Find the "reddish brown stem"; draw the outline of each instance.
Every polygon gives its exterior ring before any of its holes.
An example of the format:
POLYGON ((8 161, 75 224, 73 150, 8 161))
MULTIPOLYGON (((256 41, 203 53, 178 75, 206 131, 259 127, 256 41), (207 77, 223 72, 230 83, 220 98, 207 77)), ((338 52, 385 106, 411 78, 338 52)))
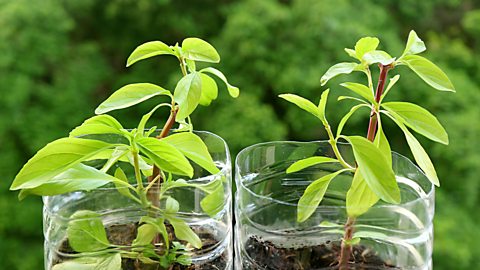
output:
POLYGON ((344 226, 344 238, 341 244, 341 251, 339 265, 340 265, 339 269, 342 270, 347 270, 348 268, 348 263, 349 263, 352 252, 352 247, 347 241, 351 240, 353 238, 355 218, 349 217, 347 220, 346 224, 344 226))
MULTIPOLYGON (((380 102, 381 96, 382 96, 386 81, 388 72, 391 68, 393 66, 389 65, 383 65, 379 64, 380 69, 380 73, 378 82, 375 94, 375 100, 377 103, 380 102)), ((375 141, 374 140, 377 128, 378 122, 376 109, 372 108, 369 125, 368 128, 367 139, 371 141, 375 141)))

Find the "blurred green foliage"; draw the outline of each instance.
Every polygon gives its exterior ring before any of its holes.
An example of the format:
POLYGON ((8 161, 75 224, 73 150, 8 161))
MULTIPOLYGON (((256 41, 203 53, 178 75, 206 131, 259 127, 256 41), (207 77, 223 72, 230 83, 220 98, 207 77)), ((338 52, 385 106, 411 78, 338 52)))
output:
MULTIPOLYGON (((436 165, 443 186, 438 190, 435 235, 434 265, 436 270, 477 269, 480 250, 475 245, 480 242, 480 215, 477 208, 480 202, 480 121, 480 2, 472 0, 397 1, 311 0, 214 0, 192 1, 154 0, 81 1, 55 0, 0 0, 0 152, 2 156, 0 170, 3 179, 0 183, 0 265, 2 269, 37 270, 43 266, 43 247, 41 202, 39 198, 30 198, 20 203, 8 189, 12 179, 23 163, 47 142, 66 135, 69 130, 91 115, 97 104, 114 90, 127 83, 149 81, 172 89, 174 80, 181 74, 165 72, 177 66, 175 59, 166 58, 144 61, 127 70, 124 62, 131 50, 145 41, 161 40, 171 44, 188 36, 196 36, 210 41, 218 50, 223 59, 221 65, 231 82, 241 88, 242 94, 237 101, 226 98, 207 108, 200 108, 194 116, 197 129, 210 130, 223 136, 229 143, 233 155, 249 144, 271 140, 311 140, 325 138, 323 129, 314 118, 307 118, 301 111, 277 98, 279 93, 290 92, 318 100, 321 91, 319 79, 330 65, 348 59, 342 48, 351 47, 358 38, 368 35, 380 37, 384 49, 400 54, 409 31, 414 28, 427 45, 429 57, 449 74, 457 89, 456 95, 436 93, 415 76, 398 68, 403 79, 389 97, 421 104, 437 115, 451 135, 448 147, 422 140, 436 165)), ((150 110, 148 103, 117 114, 126 126, 133 126, 139 115, 150 110)), ((409 154, 400 132, 391 125, 387 133, 396 151, 409 154)), ((328 107, 327 115, 334 126, 346 111, 346 106, 332 100, 328 107)), ((356 117, 349 127, 352 133, 363 134, 367 125, 365 117, 356 117)), ((337 83, 344 79, 334 79, 328 85, 336 96, 346 93, 337 83)))

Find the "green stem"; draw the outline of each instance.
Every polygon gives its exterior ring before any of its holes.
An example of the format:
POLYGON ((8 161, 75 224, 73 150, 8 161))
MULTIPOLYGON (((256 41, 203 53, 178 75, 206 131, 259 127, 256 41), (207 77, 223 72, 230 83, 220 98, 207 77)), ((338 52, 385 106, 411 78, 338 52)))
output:
POLYGON ((330 125, 327 123, 329 122, 324 122, 324 125, 328 135, 329 139, 329 144, 331 145, 335 155, 339 161, 342 166, 347 169, 353 170, 354 168, 347 163, 344 159, 339 150, 337 143, 337 141, 333 134, 330 125))
POLYGON ((134 151, 132 152, 133 156, 134 166, 135 175, 137 183, 137 194, 139 195, 142 205, 146 208, 148 208, 150 204, 148 201, 144 186, 143 187, 143 182, 140 170, 139 161, 139 153, 138 151, 134 151))

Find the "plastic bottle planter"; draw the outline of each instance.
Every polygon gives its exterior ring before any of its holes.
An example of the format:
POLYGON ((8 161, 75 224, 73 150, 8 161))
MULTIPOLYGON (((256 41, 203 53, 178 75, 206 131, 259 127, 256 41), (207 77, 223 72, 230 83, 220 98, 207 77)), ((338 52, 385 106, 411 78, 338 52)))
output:
MULTIPOLYGON (((329 172, 334 168, 332 164, 312 167, 294 174, 285 174, 286 168, 295 161, 310 156, 315 153, 334 157, 327 142, 269 142, 248 147, 239 153, 236 160, 236 242, 235 246, 236 256, 235 269, 251 270, 264 269, 338 269, 334 266, 338 256, 340 241, 343 233, 341 224, 346 222, 345 195, 351 181, 351 175, 341 175, 332 182, 321 204, 313 215, 304 223, 296 222, 297 202, 310 182, 329 172)), ((363 256, 368 263, 360 265, 350 265, 351 269, 408 269, 423 270, 432 269, 431 255, 432 251, 434 204, 434 188, 420 170, 408 159, 398 154, 393 155, 393 168, 401 189, 402 201, 400 205, 385 205, 380 202, 357 220, 354 234, 362 240, 354 248, 353 256, 363 256)), ((349 145, 342 145, 341 150, 346 158, 353 155, 349 145)))
MULTIPOLYGON (((201 201, 208 195, 201 190, 188 187, 180 187, 169 190, 169 195, 177 200, 180 206, 178 217, 184 220, 195 231, 202 241, 202 249, 193 249, 189 253, 192 265, 188 266, 179 265, 172 269, 214 269, 229 270, 233 269, 232 232, 231 185, 231 162, 228 148, 223 139, 211 133, 205 132, 194 132, 204 140, 210 152, 213 159, 221 170, 218 174, 210 175, 199 167, 195 167, 195 177, 187 182, 200 183, 204 184, 214 181, 223 181, 223 197, 218 198, 220 211, 213 217, 209 216, 202 210, 201 201)), ((121 248, 123 250, 132 250, 131 243, 135 239, 140 218, 149 214, 142 209, 139 204, 120 194, 115 188, 105 188, 87 192, 75 192, 63 195, 44 197, 45 270, 54 269, 57 264, 78 258, 79 255, 74 253, 69 245, 67 230, 68 224, 74 220, 71 216, 78 211, 87 210, 98 213, 106 230, 109 242, 118 246, 110 248, 110 251, 121 248)), ((144 264, 133 259, 122 258, 122 270, 153 269, 163 269, 157 265, 144 264)), ((164 249, 161 243, 156 245, 156 249, 160 254, 164 249)))

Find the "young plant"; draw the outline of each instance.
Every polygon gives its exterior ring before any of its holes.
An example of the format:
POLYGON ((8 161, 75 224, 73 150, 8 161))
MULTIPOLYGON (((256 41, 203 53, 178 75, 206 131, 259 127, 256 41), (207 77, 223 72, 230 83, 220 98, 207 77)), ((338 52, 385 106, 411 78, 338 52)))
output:
POLYGON ((146 214, 141 220, 136 238, 130 247, 110 244, 99 214, 89 211, 78 211, 71 216, 67 231, 69 245, 79 254, 77 259, 53 266, 55 270, 79 268, 121 270, 121 258, 129 258, 148 264, 157 264, 166 269, 174 263, 190 264, 190 258, 186 252, 192 248, 201 248, 202 242, 186 222, 177 215, 180 208, 179 202, 169 194, 172 189, 184 187, 197 188, 206 194, 200 205, 208 215, 213 216, 221 209, 224 202, 223 181, 220 177, 206 184, 191 183, 179 177, 193 178, 194 170, 191 160, 213 175, 220 172, 209 153, 207 147, 200 137, 194 133, 190 116, 199 105, 208 106, 218 96, 218 87, 211 74, 223 81, 232 97, 240 95, 238 88, 230 85, 222 72, 212 67, 197 70, 196 62, 217 63, 221 60, 213 46, 199 38, 187 38, 179 45, 169 46, 159 41, 148 42, 137 47, 127 60, 127 67, 141 60, 160 55, 169 55, 178 58, 183 77, 178 82, 173 92, 152 83, 134 83, 122 87, 101 103, 95 111, 97 115, 90 118, 70 132, 69 136, 50 143, 36 153, 22 168, 11 185, 11 190, 20 190, 19 199, 31 194, 48 196, 78 191, 90 191, 111 183, 128 200, 133 200, 141 206, 146 214), (162 97, 168 101, 159 103, 140 119, 137 128, 127 130, 113 117, 104 113, 133 106, 153 97, 162 97), (170 110, 165 124, 156 137, 151 137, 157 130, 156 126, 146 128, 147 123, 155 111, 164 107, 170 110), (166 223, 172 228, 176 238, 189 243, 186 247, 176 242, 170 243, 166 223), (131 167, 134 177, 129 177, 122 168, 131 167), (92 167, 92 161, 100 162, 101 167, 92 167), (179 129, 171 131, 174 123, 179 124, 179 129), (155 246, 164 247, 162 252, 157 251, 155 246))
POLYGON ((430 61, 418 54, 426 50, 425 44, 414 31, 411 31, 404 51, 400 57, 396 58, 381 50, 377 50, 379 39, 372 37, 366 37, 359 40, 353 49, 344 49, 357 62, 342 62, 331 67, 321 78, 322 86, 335 76, 356 71, 365 73, 367 80, 367 85, 350 81, 340 84, 360 97, 342 96, 338 100, 352 100, 357 103, 341 120, 334 135, 325 115, 325 110, 329 89, 322 93, 318 106, 306 99, 292 94, 284 94, 280 96, 318 118, 326 129, 328 136, 328 141, 332 148, 336 158, 317 156, 297 161, 287 169, 287 173, 296 172, 311 166, 323 163, 339 163, 342 169, 322 177, 309 185, 298 202, 297 218, 298 222, 304 222, 312 215, 322 200, 329 185, 339 174, 347 172, 353 175, 352 183, 346 195, 346 207, 348 218, 344 226, 340 257, 338 259, 339 269, 344 270, 348 268, 353 245, 359 242, 361 236, 382 237, 373 235, 355 234, 354 226, 357 217, 365 213, 380 200, 396 205, 401 202, 400 191, 392 167, 392 157, 390 145, 382 127, 382 121, 385 117, 392 120, 402 130, 415 160, 430 181, 438 187, 439 181, 433 165, 426 151, 412 134, 411 130, 436 142, 448 145, 448 135, 435 116, 420 106, 407 102, 384 102, 385 97, 399 80, 400 75, 394 75, 386 85, 388 72, 400 66, 405 66, 413 71, 424 81, 436 90, 455 92, 454 86, 443 71, 430 61), (370 119, 366 137, 342 135, 343 129, 349 118, 361 108, 368 108, 370 119), (345 140, 352 146, 355 162, 351 163, 346 162, 337 145, 340 140, 345 140), (373 65, 377 65, 380 71, 375 90, 370 68, 373 65))

